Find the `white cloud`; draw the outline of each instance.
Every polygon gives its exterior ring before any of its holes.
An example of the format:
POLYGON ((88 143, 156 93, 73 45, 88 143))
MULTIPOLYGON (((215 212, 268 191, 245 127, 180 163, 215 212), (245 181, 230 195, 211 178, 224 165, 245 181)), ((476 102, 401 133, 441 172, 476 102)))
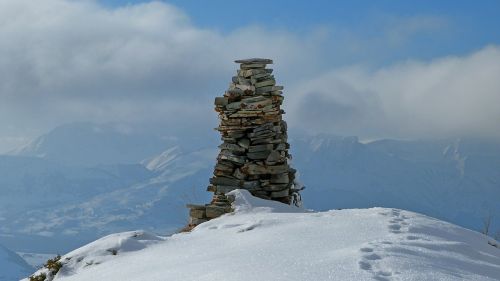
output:
POLYGON ((39 127, 45 130, 60 123, 75 121, 111 121, 132 122, 163 121, 165 126, 175 126, 181 117, 193 124, 204 124, 216 118, 211 109, 213 98, 225 89, 236 66, 232 61, 237 58, 258 56, 273 57, 279 64, 281 76, 295 71, 290 66, 302 65, 318 56, 319 37, 303 38, 290 32, 281 30, 269 30, 258 26, 248 27, 226 34, 194 26, 187 15, 175 7, 161 2, 130 5, 113 9, 104 7, 93 1, 48 0, 44 1, 14 0, 0 2, 0 100, 0 124, 16 124, 20 131, 39 127), (202 116, 211 114, 212 119, 202 116))
POLYGON ((300 124, 303 129, 315 132, 325 131, 342 135, 360 135, 366 137, 400 137, 404 138, 441 137, 471 134, 489 136, 500 136, 498 125, 500 117, 500 47, 490 46, 464 57, 446 57, 427 62, 417 61, 408 61, 373 70, 362 66, 333 70, 319 77, 300 84, 293 92, 296 96, 290 107, 292 123, 300 124))
POLYGON ((118 8, 105 8, 95 1, 61 0, 4 0, 0 5, 0 127, 15 127, 0 133, 7 140, 0 143, 0 149, 16 138, 34 137, 59 124, 74 121, 157 123, 159 129, 192 130, 215 127, 216 115, 212 110, 213 97, 222 94, 237 66, 231 62, 236 58, 255 57, 270 57, 276 61, 275 70, 278 81, 286 87, 288 118, 292 127, 302 127, 312 131, 387 137, 402 136, 417 136, 454 129, 474 128, 480 131, 491 131, 491 121, 499 115, 493 107, 492 99, 498 101, 498 84, 493 76, 498 77, 498 48, 490 47, 468 57, 443 59, 430 62, 407 62, 377 70, 356 67, 332 70, 331 61, 349 61, 345 57, 383 49, 385 41, 408 41, 406 35, 424 33, 446 26, 446 22, 434 17, 414 17, 397 25, 397 19, 387 23, 391 26, 399 26, 398 30, 381 28, 383 38, 374 35, 365 41, 345 30, 341 32, 323 27, 305 32, 274 30, 261 26, 248 26, 226 34, 195 26, 188 16, 174 6, 161 2, 130 5, 118 8), (349 50, 353 37, 358 47, 349 50), (471 112, 472 105, 479 109, 471 112))

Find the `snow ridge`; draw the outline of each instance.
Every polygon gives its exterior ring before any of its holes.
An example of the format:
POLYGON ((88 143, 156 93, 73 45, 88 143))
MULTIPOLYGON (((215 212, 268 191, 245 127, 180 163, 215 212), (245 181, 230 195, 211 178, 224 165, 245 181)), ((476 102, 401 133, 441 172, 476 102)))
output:
POLYGON ((176 234, 169 237, 159 237, 142 231, 121 233, 110 235, 65 255, 62 259, 66 264, 54 280, 60 281, 107 280, 194 280, 198 281, 297 280, 379 280, 383 281, 400 280, 500 280, 500 250, 487 244, 488 238, 481 234, 442 221, 404 210, 381 208, 338 210, 322 212, 312 212, 282 204, 252 197, 247 191, 237 190, 232 193, 236 198, 234 207, 236 211, 200 225, 191 232, 176 234))

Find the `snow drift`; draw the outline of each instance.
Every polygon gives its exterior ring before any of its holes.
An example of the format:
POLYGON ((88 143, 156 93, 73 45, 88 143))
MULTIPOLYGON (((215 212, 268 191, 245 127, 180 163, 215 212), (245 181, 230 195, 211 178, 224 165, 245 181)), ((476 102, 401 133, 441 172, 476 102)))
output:
POLYGON ((323 212, 312 212, 282 204, 252 197, 246 190, 232 191, 236 197, 235 212, 199 225, 192 232, 176 234, 169 237, 160 237, 141 231, 121 233, 110 235, 65 255, 61 259, 65 265, 53 280, 59 281, 102 280, 276 280, 479 280, 500 280, 500 250, 488 244, 488 238, 478 233, 441 221, 415 213, 397 209, 376 208, 366 209, 334 210, 323 212))

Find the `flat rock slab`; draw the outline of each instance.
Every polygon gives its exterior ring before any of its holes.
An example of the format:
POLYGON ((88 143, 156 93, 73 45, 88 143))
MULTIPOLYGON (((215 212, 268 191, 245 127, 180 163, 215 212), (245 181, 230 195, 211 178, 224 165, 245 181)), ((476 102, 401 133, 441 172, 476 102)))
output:
POLYGON ((252 64, 256 63, 261 64, 273 64, 273 60, 269 59, 261 58, 249 58, 251 59, 247 59, 235 60, 235 63, 246 64, 252 64))

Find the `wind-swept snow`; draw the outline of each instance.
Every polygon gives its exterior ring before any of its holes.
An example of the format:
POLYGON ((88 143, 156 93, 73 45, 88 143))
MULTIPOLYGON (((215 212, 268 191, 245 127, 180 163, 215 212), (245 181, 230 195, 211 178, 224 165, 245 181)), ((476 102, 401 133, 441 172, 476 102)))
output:
POLYGON ((416 213, 395 209, 377 208, 365 209, 335 210, 324 212, 310 212, 279 203, 254 198, 246 191, 234 191, 236 212, 202 224, 189 233, 183 233, 164 238, 138 231, 110 235, 63 256, 61 260, 66 263, 54 280, 60 281, 101 280, 195 280, 199 281, 272 280, 492 280, 500 280, 500 250, 488 244, 487 237, 472 231, 416 213))

